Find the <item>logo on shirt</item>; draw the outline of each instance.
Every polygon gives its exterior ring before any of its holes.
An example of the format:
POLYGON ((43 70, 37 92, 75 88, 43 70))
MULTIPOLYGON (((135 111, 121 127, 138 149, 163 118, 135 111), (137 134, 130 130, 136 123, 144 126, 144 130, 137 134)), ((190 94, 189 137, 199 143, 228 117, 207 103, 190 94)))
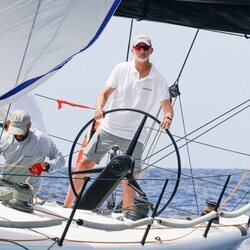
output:
POLYGON ((148 91, 152 91, 153 90, 145 87, 141 88, 148 91))

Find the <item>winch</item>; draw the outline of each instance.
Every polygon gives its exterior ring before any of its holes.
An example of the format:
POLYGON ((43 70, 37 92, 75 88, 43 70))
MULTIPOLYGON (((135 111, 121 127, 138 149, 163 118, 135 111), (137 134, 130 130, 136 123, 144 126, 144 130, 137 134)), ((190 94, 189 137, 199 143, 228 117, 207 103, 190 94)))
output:
POLYGON ((22 184, 18 184, 14 185, 14 190, 11 198, 2 202, 4 205, 12 208, 26 212, 32 213, 33 211, 33 206, 35 205, 36 195, 34 189, 27 183, 20 183, 22 184))
POLYGON ((137 197, 134 199, 134 203, 133 207, 125 214, 126 219, 127 218, 135 221, 136 220, 142 219, 147 217, 150 210, 153 210, 153 203, 149 202, 147 198, 146 197, 140 198, 142 197, 137 197))
MULTIPOLYGON (((215 202, 217 201, 210 200, 206 200, 206 207, 204 208, 204 212, 201 213, 201 215, 204 215, 211 212, 212 211, 214 211, 217 203, 215 202)), ((218 224, 219 222, 219 217, 217 217, 213 219, 213 223, 214 223, 218 224)))

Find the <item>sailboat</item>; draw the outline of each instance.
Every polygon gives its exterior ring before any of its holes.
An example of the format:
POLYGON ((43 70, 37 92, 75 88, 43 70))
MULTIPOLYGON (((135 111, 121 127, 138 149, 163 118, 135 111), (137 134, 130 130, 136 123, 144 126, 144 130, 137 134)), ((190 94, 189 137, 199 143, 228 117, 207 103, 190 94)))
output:
MULTIPOLYGON (((10 199, 0 204, 1 217, 0 222, 0 249, 138 249, 232 249, 250 238, 249 225, 249 217, 250 205, 249 201, 241 203, 232 211, 223 210, 222 202, 231 177, 226 175, 221 184, 212 192, 216 193, 214 200, 207 200, 203 213, 191 216, 177 217, 170 218, 164 211, 174 199, 177 193, 181 179, 185 177, 181 172, 181 153, 178 146, 177 141, 168 130, 160 137, 157 128, 159 118, 138 110, 113 110, 106 112, 135 112, 141 115, 142 121, 126 154, 117 154, 111 159, 108 155, 107 160, 100 168, 96 168, 97 177, 90 179, 88 189, 84 186, 80 194, 76 194, 78 198, 73 208, 65 208, 53 199, 38 197, 22 187, 17 187, 10 199), (163 177, 158 188, 157 198, 153 204, 144 197, 149 196, 144 189, 143 183, 134 179, 128 174, 131 167, 130 157, 134 145, 140 135, 141 129, 144 125, 152 127, 148 145, 152 145, 156 139, 160 148, 153 148, 149 146, 144 162, 145 168, 158 164, 159 159, 163 158, 160 165, 168 164, 174 167, 173 179, 163 177), (132 184, 137 190, 139 197, 136 205, 127 213, 122 213, 117 209, 112 210, 104 208, 106 200, 115 190, 122 178, 130 178, 132 184), (123 166, 117 171, 111 171, 114 165, 123 166), (110 183, 102 185, 106 178, 110 183), (101 194, 96 190, 102 190, 101 194)), ((172 1, 168 4, 162 1, 99 1, 64 1, 63 5, 60 1, 42 1, 21 1, 7 2, 1 6, 2 18, 8 19, 1 31, 4 46, 9 41, 8 36, 17 36, 11 41, 18 41, 23 38, 19 53, 12 53, 11 49, 5 51, 2 64, 7 66, 1 71, 1 91, 0 104, 5 105, 29 92, 46 80, 67 63, 75 55, 92 45, 108 22, 112 15, 141 19, 173 23, 197 28, 218 30, 238 33, 249 34, 247 15, 250 4, 238 0, 233 6, 232 1, 227 6, 227 1, 172 1), (67 39, 77 35, 71 27, 76 27, 74 21, 87 26, 87 32, 72 41, 67 39), (54 37, 67 36, 64 45, 56 43, 54 37), (214 18, 216 14, 222 18, 226 12, 228 17, 219 22, 214 18), (54 31, 43 27, 54 22, 56 23, 54 31), (12 67, 14 60, 20 61, 21 67, 12 67), (213 9, 213 14, 205 16, 201 13, 213 9), (185 6, 187 13, 179 12, 185 6), (240 19, 236 13, 242 13, 240 19), (89 24, 94 24, 90 31, 89 24), (37 50, 40 43, 42 48, 37 50), (224 2, 222 6, 217 2, 224 2), (159 13, 156 18, 154 13, 159 13)), ((75 152, 79 149, 83 136, 93 122, 91 118, 80 130, 72 143, 69 159, 69 179, 74 178, 73 166, 75 159, 75 152)), ((171 89, 173 98, 178 98, 178 85, 171 89)), ((249 108, 249 99, 243 105, 249 108)))

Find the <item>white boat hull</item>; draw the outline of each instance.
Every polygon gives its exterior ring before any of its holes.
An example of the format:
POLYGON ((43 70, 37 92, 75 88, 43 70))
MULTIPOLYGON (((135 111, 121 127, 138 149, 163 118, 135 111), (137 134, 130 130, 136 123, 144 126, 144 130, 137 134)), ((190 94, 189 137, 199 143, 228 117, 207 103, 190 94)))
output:
MULTIPOLYGON (((109 231, 93 229, 77 225, 75 220, 73 221, 66 236, 62 247, 58 246, 57 240, 60 239, 67 222, 65 219, 69 217, 72 210, 59 206, 52 202, 47 202, 43 205, 36 205, 33 213, 28 213, 13 209, 0 204, 1 218, 0 222, 4 221, 27 222, 38 222, 45 223, 49 220, 60 219, 64 220, 60 225, 38 228, 16 228, 0 227, 0 249, 22 249, 21 245, 27 249, 96 249, 175 249, 198 249, 232 249, 241 242, 250 237, 250 233, 246 225, 248 217, 244 215, 232 219, 220 218, 220 224, 213 224, 206 239, 203 236, 207 223, 190 228, 170 228, 154 223, 151 227, 144 246, 141 245, 141 241, 145 232, 147 225, 121 231, 109 231)), ((89 211, 77 210, 74 219, 79 219, 91 221, 99 223, 112 223, 110 224, 122 223, 117 217, 129 221, 120 214, 114 214, 107 216, 95 214, 89 211)))

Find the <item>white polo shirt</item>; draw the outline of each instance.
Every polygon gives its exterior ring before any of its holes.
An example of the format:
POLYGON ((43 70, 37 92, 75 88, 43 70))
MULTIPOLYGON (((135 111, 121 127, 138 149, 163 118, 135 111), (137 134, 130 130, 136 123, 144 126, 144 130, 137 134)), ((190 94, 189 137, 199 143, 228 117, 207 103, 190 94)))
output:
MULTIPOLYGON (((167 83, 164 78, 156 68, 152 65, 149 75, 141 79, 139 73, 135 67, 135 61, 119 63, 114 69, 108 79, 106 84, 114 89, 114 90, 111 96, 111 101, 108 110, 120 108, 125 108, 138 109, 150 113, 157 102, 158 106, 162 100, 169 99, 169 91, 167 83)), ((101 124, 102 129, 114 135, 128 139, 132 139, 144 115, 129 111, 124 111, 122 112, 116 112, 106 115, 101 124)), ((138 141, 143 142, 146 134, 146 130, 144 130, 142 135, 138 141)))

